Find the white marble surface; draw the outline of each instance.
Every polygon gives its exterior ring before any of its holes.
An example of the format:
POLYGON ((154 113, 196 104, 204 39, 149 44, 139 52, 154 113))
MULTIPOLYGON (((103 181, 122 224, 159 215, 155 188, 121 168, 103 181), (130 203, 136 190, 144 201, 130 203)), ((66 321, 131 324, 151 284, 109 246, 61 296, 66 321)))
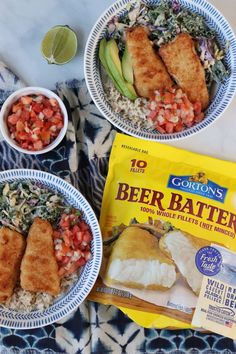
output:
MULTIPOLYGON (((109 0, 15 0, 0 0, 0 60, 4 61, 30 85, 43 86, 43 87, 52 88, 55 82, 73 78, 83 78, 83 56, 86 40, 93 25, 98 17, 113 1, 109 0), (63 66, 48 65, 46 61, 42 58, 40 51, 40 43, 45 32, 51 27, 58 24, 66 24, 70 26, 77 32, 79 41, 78 54, 71 62, 63 66)), ((223 116, 213 125, 200 133, 196 135, 178 142, 171 143, 178 147, 228 160, 236 161, 236 95, 234 100, 223 116)), ((236 33, 236 0, 208 0, 222 12, 231 24, 236 33)))

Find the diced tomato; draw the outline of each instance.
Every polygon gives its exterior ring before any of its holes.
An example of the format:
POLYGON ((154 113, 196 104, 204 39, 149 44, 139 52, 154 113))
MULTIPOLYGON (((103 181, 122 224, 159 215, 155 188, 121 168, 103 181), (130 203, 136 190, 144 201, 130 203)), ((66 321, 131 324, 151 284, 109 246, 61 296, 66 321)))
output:
POLYGON ((43 98, 42 103, 45 109, 46 108, 52 108, 53 107, 52 104, 51 104, 49 99, 45 98, 43 98))
POLYGON ((85 258, 83 258, 81 257, 80 259, 76 261, 76 266, 79 267, 83 266, 86 262, 85 258))
POLYGON ((10 114, 12 115, 9 115, 7 119, 8 123, 8 124, 12 125, 16 125, 17 121, 19 120, 19 116, 15 114, 10 114))
POLYGON ((58 123, 59 125, 62 121, 62 118, 56 114, 55 116, 50 119, 51 123, 58 126, 58 123))
POLYGON ((84 231, 88 230, 89 228, 87 224, 83 221, 82 221, 80 225, 81 230, 84 231))
POLYGON ((158 125, 156 125, 156 129, 162 134, 165 134, 166 133, 165 129, 158 125))
POLYGON ((42 111, 46 118, 51 118, 52 117, 54 112, 52 112, 54 111, 48 108, 44 108, 46 109, 42 109, 44 110, 42 111))
POLYGON ((30 116, 30 112, 26 110, 23 110, 20 117, 21 117, 21 120, 25 121, 29 120, 30 116))
POLYGON ((29 134, 24 131, 19 131, 21 132, 17 132, 16 137, 20 139, 21 140, 29 140, 29 134))
POLYGON ((175 127, 175 132, 181 132, 183 129, 183 123, 179 122, 175 127))
POLYGON ((70 257, 66 256, 62 258, 61 263, 62 264, 65 266, 69 263, 70 259, 70 257))
POLYGON ((89 232, 85 232, 85 234, 83 236, 83 241, 88 242, 90 242, 92 238, 91 234, 89 232))
POLYGON ((171 110, 166 109, 168 110, 165 110, 164 114, 164 118, 168 121, 170 121, 172 116, 171 112, 169 111, 171 110))
POLYGON ((74 235, 76 235, 78 231, 79 232, 80 231, 80 227, 76 224, 77 225, 73 225, 72 231, 74 235))
POLYGON ((24 141, 26 142, 21 142, 21 147, 24 149, 28 149, 28 144, 29 146, 28 142, 24 141))
POLYGON ((167 133, 173 133, 174 129, 174 124, 169 122, 167 124, 166 122, 165 129, 167 133))
POLYGON ((65 255, 70 252, 70 248, 68 244, 67 246, 64 242, 62 245, 61 252, 65 255))
POLYGON ((33 103, 32 105, 32 109, 33 109, 35 113, 40 113, 43 109, 43 104, 37 103, 33 103))
POLYGON ((70 221, 68 217, 67 216, 63 217, 63 215, 59 224, 61 228, 66 228, 70 226, 70 221))
POLYGON ((174 95, 172 93, 168 92, 167 91, 164 95, 164 100, 163 98, 164 104, 172 104, 174 99, 174 95))
POLYGON ((157 114, 157 112, 155 111, 151 111, 148 116, 149 119, 154 120, 156 118, 157 114))
POLYGON ((62 115, 60 112, 56 112, 54 115, 55 118, 59 120, 63 120, 63 116, 62 115))
POLYGON ((37 117, 37 115, 34 110, 31 110, 30 115, 31 120, 34 121, 35 121, 35 120, 37 117))
POLYGON ((83 241, 83 233, 80 231, 78 231, 75 236, 77 242, 80 243, 83 241))
POLYGON ((82 241, 80 241, 75 238, 73 241, 73 242, 75 249, 78 249, 80 246, 82 241))
POLYGON ((49 131, 43 130, 40 135, 42 140, 44 144, 48 145, 50 142, 50 136, 51 136, 49 131))
POLYGON ((200 114, 202 110, 202 106, 201 102, 195 102, 193 105, 194 113, 195 111, 196 115, 200 114))
POLYGON ((44 127, 44 122, 40 119, 37 118, 34 123, 35 127, 42 128, 44 127))

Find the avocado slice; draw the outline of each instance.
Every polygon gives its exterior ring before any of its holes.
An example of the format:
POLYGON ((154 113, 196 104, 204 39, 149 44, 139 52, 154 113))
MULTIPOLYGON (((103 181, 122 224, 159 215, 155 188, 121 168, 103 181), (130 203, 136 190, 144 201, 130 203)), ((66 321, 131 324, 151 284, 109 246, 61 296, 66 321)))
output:
POLYGON ((131 83, 127 82, 126 81, 126 85, 129 90, 133 96, 135 96, 134 100, 138 97, 133 85, 131 83))
POLYGON ((105 47, 105 58, 106 62, 111 74, 118 85, 122 91, 122 94, 131 100, 135 100, 137 97, 137 95, 135 91, 133 86, 130 83, 126 82, 123 76, 120 58, 119 57, 119 50, 115 40, 111 38, 107 43, 105 47))
POLYGON ((126 44, 125 49, 122 59, 122 70, 124 78, 127 82, 133 85, 134 83, 134 76, 133 71, 132 60, 126 44))
POLYGON ((112 81, 117 90, 123 95, 123 92, 117 83, 114 79, 110 71, 105 58, 105 48, 107 44, 107 42, 105 38, 104 38, 100 41, 99 50, 99 58, 106 72, 112 81))

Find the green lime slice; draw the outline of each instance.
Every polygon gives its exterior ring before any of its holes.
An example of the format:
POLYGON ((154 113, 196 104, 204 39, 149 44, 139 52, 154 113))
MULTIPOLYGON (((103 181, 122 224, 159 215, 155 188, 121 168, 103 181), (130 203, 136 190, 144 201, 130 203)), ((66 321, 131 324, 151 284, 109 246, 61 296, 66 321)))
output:
POLYGON ((64 64, 68 62, 76 55, 77 49, 77 37, 75 33, 71 28, 67 26, 63 26, 59 25, 52 28, 46 33, 42 41, 41 46, 41 50, 42 54, 49 64, 56 64, 60 65, 64 64))

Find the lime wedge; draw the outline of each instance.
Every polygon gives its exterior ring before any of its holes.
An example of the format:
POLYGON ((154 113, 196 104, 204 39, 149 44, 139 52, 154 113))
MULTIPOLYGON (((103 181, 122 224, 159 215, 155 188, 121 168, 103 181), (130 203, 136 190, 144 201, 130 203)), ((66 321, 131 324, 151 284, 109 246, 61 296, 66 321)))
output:
POLYGON ((41 46, 41 50, 42 54, 49 64, 56 64, 61 65, 66 63, 70 61, 75 55, 77 51, 77 37, 74 31, 68 26, 63 26, 59 25, 52 28, 46 33, 42 41, 41 46))

